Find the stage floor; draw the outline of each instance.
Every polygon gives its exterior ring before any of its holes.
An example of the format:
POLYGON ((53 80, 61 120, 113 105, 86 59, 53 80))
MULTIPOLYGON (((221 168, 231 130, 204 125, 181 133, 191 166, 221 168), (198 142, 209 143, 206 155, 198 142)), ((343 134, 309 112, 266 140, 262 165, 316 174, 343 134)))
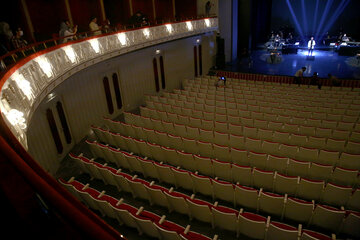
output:
POLYGON ((339 78, 354 79, 360 79, 360 63, 355 57, 343 56, 339 56, 337 52, 330 50, 329 51, 323 50, 316 50, 313 52, 314 60, 307 59, 308 51, 305 49, 299 49, 297 54, 280 54, 281 58, 279 62, 275 63, 270 63, 269 57, 270 53, 266 50, 255 50, 251 53, 251 57, 237 60, 227 64, 223 70, 227 71, 242 72, 276 75, 282 75, 293 76, 297 70, 304 66, 307 68, 304 76, 312 76, 314 72, 318 72, 320 78, 327 78, 328 72, 339 78))

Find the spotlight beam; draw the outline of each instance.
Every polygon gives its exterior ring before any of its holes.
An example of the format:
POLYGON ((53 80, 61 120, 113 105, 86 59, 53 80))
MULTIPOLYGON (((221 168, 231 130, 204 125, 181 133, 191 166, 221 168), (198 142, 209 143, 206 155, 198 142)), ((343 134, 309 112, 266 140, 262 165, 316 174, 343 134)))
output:
POLYGON ((331 4, 332 6, 333 0, 328 0, 321 18, 320 23, 317 29, 316 34, 316 40, 318 37, 320 32, 320 28, 321 30, 324 23, 325 19, 328 14, 331 4))
POLYGON ((316 0, 316 4, 315 9, 314 18, 312 31, 312 35, 316 34, 315 33, 316 27, 317 16, 319 4, 319 0, 316 0))
POLYGON ((349 4, 350 0, 343 0, 339 6, 338 6, 329 22, 327 24, 323 29, 321 37, 322 36, 327 32, 337 19, 347 6, 349 4))
POLYGON ((295 23, 296 27, 298 30, 302 39, 304 40, 304 35, 301 28, 299 23, 294 12, 290 2, 288 1, 290 0, 286 0, 286 2, 291 13, 293 19, 295 23))
POLYGON ((306 17, 305 4, 304 0, 301 1, 302 14, 304 29, 305 36, 307 34, 308 34, 307 18, 306 17))

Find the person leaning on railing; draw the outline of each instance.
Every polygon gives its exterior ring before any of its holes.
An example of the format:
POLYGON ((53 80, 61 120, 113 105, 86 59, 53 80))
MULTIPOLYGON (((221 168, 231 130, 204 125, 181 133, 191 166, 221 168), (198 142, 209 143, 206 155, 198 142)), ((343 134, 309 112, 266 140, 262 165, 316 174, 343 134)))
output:
POLYGON ((13 37, 12 35, 11 41, 13 48, 16 49, 22 48, 26 47, 27 43, 28 42, 24 39, 23 38, 23 32, 20 27, 16 31, 16 33, 13 37))

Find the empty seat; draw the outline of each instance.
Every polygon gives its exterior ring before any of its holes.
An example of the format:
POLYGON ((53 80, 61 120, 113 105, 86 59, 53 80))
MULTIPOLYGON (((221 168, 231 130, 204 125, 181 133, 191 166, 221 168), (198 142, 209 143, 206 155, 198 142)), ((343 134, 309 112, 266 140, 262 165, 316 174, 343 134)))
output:
POLYGON ((326 150, 341 152, 343 152, 345 147, 346 141, 346 140, 333 139, 329 138, 327 140, 326 147, 325 145, 326 150))
POLYGON ((281 156, 292 158, 296 158, 298 155, 299 147, 294 145, 282 144, 280 144, 279 147, 278 155, 281 156))
POLYGON ((342 167, 336 167, 332 175, 332 182, 336 183, 337 184, 348 186, 353 186, 357 183, 358 177, 358 170, 341 168, 342 167))
POLYGON ((238 234, 238 212, 235 210, 226 207, 220 206, 215 206, 212 208, 212 212, 214 220, 214 227, 215 227, 235 232, 238 234))
POLYGON ((214 176, 224 180, 231 181, 232 179, 232 177, 231 172, 232 174, 231 165, 233 165, 229 162, 224 162, 216 160, 213 160, 212 162, 213 164, 214 176))
POLYGON ((258 192, 256 189, 239 185, 235 185, 235 202, 236 206, 237 206, 254 209, 255 210, 257 210, 258 206, 258 192))
POLYGON ((243 125, 243 135, 246 137, 257 138, 257 128, 253 127, 249 127, 245 125, 244 127, 243 125))
POLYGON ((193 154, 189 153, 185 153, 180 151, 177 151, 177 152, 179 159, 179 164, 185 169, 192 171, 196 171, 197 167, 196 163, 193 157, 193 154))
POLYGON ((248 137, 245 140, 245 146, 246 150, 250 151, 261 152, 262 150, 262 141, 259 139, 255 139, 248 137))
POLYGON ((221 145, 223 145, 228 146, 229 144, 229 135, 228 133, 224 133, 216 131, 214 131, 214 143, 221 145))
POLYGON ((315 162, 317 162, 318 156, 318 149, 312 148, 303 147, 299 147, 299 151, 296 157, 296 159, 304 161, 315 162))
POLYGON ((354 154, 360 154, 360 143, 351 141, 348 141, 345 147, 345 152, 346 152, 354 154))
POLYGON ((212 183, 210 178, 205 176, 201 176, 196 174, 191 174, 192 179, 194 184, 194 188, 195 192, 198 192, 204 195, 209 196, 213 196, 213 188, 212 183))
POLYGON ((262 140, 267 140, 272 141, 273 137, 273 131, 268 129, 266 129, 258 128, 258 138, 262 140))
POLYGON ((342 152, 344 153, 341 153, 338 163, 339 166, 342 167, 351 169, 355 169, 360 170, 360 155, 358 154, 354 154, 348 153, 342 152))
POLYGON ((230 134, 229 137, 229 146, 240 149, 244 149, 245 147, 245 137, 240 135, 230 134))
POLYGON ((196 167, 199 172, 204 175, 211 176, 213 176, 213 172, 212 159, 208 157, 204 157, 196 155, 194 155, 194 160, 196 164, 196 167))
POLYGON ((314 202, 310 202, 295 198, 289 197, 286 202, 284 212, 284 218, 292 220, 298 222, 306 224, 309 222, 314 210, 314 202))
POLYGON ((257 187, 258 188, 262 188, 266 190, 271 191, 273 190, 274 176, 274 172, 270 171, 266 171, 255 168, 253 170, 253 186, 257 187))
POLYGON ((297 188, 297 192, 296 195, 297 197, 309 200, 319 200, 324 190, 325 182, 322 180, 313 180, 302 178, 301 178, 299 182, 299 184, 297 188))
POLYGON ((258 153, 250 151, 248 153, 248 157, 250 164, 250 166, 255 167, 261 169, 266 169, 267 165, 267 154, 263 153, 258 153))
POLYGON ((259 198, 259 210, 266 213, 271 215, 275 215, 279 217, 282 217, 284 208, 284 200, 286 195, 280 195, 272 193, 260 191, 259 198))
POLYGON ((347 203, 346 207, 349 209, 355 210, 359 211, 360 209, 360 189, 358 188, 356 189, 355 189, 347 203))
POLYGON ((267 169, 269 170, 276 171, 280 173, 286 173, 288 161, 288 158, 286 157, 280 157, 272 155, 270 155, 268 156, 268 160, 267 169))
POLYGON ((265 237, 266 222, 271 220, 269 216, 268 221, 266 218, 259 215, 247 212, 241 212, 240 210, 239 219, 239 233, 251 238, 256 239, 264 239, 265 237))
POLYGON ((316 128, 315 136, 319 137, 330 138, 332 137, 332 129, 328 128, 318 128, 320 127, 316 128))
POLYGON ((339 158, 339 152, 336 151, 320 150, 317 162, 321 164, 331 165, 333 166, 337 165, 337 162, 339 158))
POLYGON ((238 149, 234 147, 233 146, 230 150, 230 155, 232 162, 240 165, 244 165, 246 166, 250 165, 249 158, 248 160, 247 152, 246 150, 238 149))
POLYGON ((331 240, 335 239, 334 237, 330 237, 324 234, 317 232, 309 230, 303 230, 303 231, 300 238, 302 240, 319 240, 317 239, 326 240, 331 240))
POLYGON ((237 182, 241 184, 242 185, 250 186, 252 183, 252 171, 251 167, 247 166, 241 166, 236 164, 232 164, 231 173, 233 182, 237 182))
POLYGON ((336 206, 345 206, 345 205, 349 199, 352 193, 352 188, 350 187, 336 185, 332 183, 327 183, 323 193, 322 196, 322 200, 328 204, 330 204, 336 206))
POLYGON ((191 219, 195 218, 196 219, 203 222, 212 223, 212 214, 210 206, 205 202, 200 200, 190 199, 186 199, 186 201, 190 210, 190 215, 191 219))
POLYGON ((235 199, 234 192, 234 185, 231 183, 218 180, 216 180, 216 179, 212 181, 214 193, 214 199, 218 199, 226 201, 232 203, 234 203, 234 197, 235 199))
POLYGON ((317 204, 314 211, 312 219, 310 224, 313 225, 329 230, 336 232, 339 230, 340 225, 343 220, 345 215, 345 211, 334 208, 328 206, 317 204))
POLYGON ((308 175, 311 179, 315 179, 327 181, 331 178, 331 175, 333 171, 333 166, 329 165, 318 164, 316 163, 312 163, 309 170, 308 175))
POLYGON ((290 143, 290 134, 291 133, 287 132, 274 131, 273 136, 273 140, 276 142, 283 143, 287 144, 290 143))
POLYGON ((298 183, 300 180, 300 178, 295 176, 288 176, 278 173, 275 174, 274 187, 274 191, 278 193, 286 194, 295 196, 297 188, 298 183))
POLYGON ((214 155, 212 143, 208 142, 198 141, 197 144, 199 149, 199 153, 201 156, 208 157, 212 157, 213 159, 214 155))
POLYGON ((193 191, 194 189, 192 178, 189 172, 188 171, 175 168, 171 168, 171 172, 172 171, 176 182, 175 185, 176 187, 180 187, 184 189, 193 191))
POLYGON ((182 138, 183 146, 183 147, 179 149, 179 148, 176 149, 180 150, 184 150, 186 152, 195 154, 199 154, 199 150, 198 148, 197 141, 193 139, 186 138, 182 138))
POLYGON ((360 228, 357 226, 360 226, 360 217, 358 213, 355 213, 351 212, 349 213, 348 213, 343 223, 343 225, 341 229, 341 232, 353 237, 358 238, 360 238, 360 228))
POLYGON ((279 148, 280 144, 277 142, 272 142, 268 140, 263 140, 262 145, 262 152, 269 154, 275 155, 279 154, 279 148))
POLYGON ((286 239, 291 240, 296 240, 298 239, 299 231, 297 228, 292 226, 277 222, 270 222, 266 234, 266 239, 269 240, 286 239))
POLYGON ((292 134, 290 136, 290 144, 293 145, 302 146, 306 146, 307 144, 307 136, 304 135, 292 134))

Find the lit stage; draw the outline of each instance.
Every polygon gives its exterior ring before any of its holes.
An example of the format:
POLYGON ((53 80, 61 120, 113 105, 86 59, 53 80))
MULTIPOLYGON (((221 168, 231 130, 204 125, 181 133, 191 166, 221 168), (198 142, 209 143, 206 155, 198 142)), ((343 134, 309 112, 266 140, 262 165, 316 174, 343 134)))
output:
POLYGON ((332 50, 314 50, 312 55, 315 59, 308 59, 308 50, 305 48, 299 48, 297 53, 283 54, 280 52, 276 56, 275 60, 270 58, 270 53, 266 49, 256 50, 251 53, 251 57, 237 60, 231 63, 227 64, 224 70, 230 71, 254 73, 277 75, 282 75, 293 76, 297 70, 304 66, 307 68, 305 75, 310 77, 314 72, 318 72, 320 78, 326 78, 329 73, 339 78, 360 79, 360 62, 356 57, 341 56, 336 52, 332 50))

